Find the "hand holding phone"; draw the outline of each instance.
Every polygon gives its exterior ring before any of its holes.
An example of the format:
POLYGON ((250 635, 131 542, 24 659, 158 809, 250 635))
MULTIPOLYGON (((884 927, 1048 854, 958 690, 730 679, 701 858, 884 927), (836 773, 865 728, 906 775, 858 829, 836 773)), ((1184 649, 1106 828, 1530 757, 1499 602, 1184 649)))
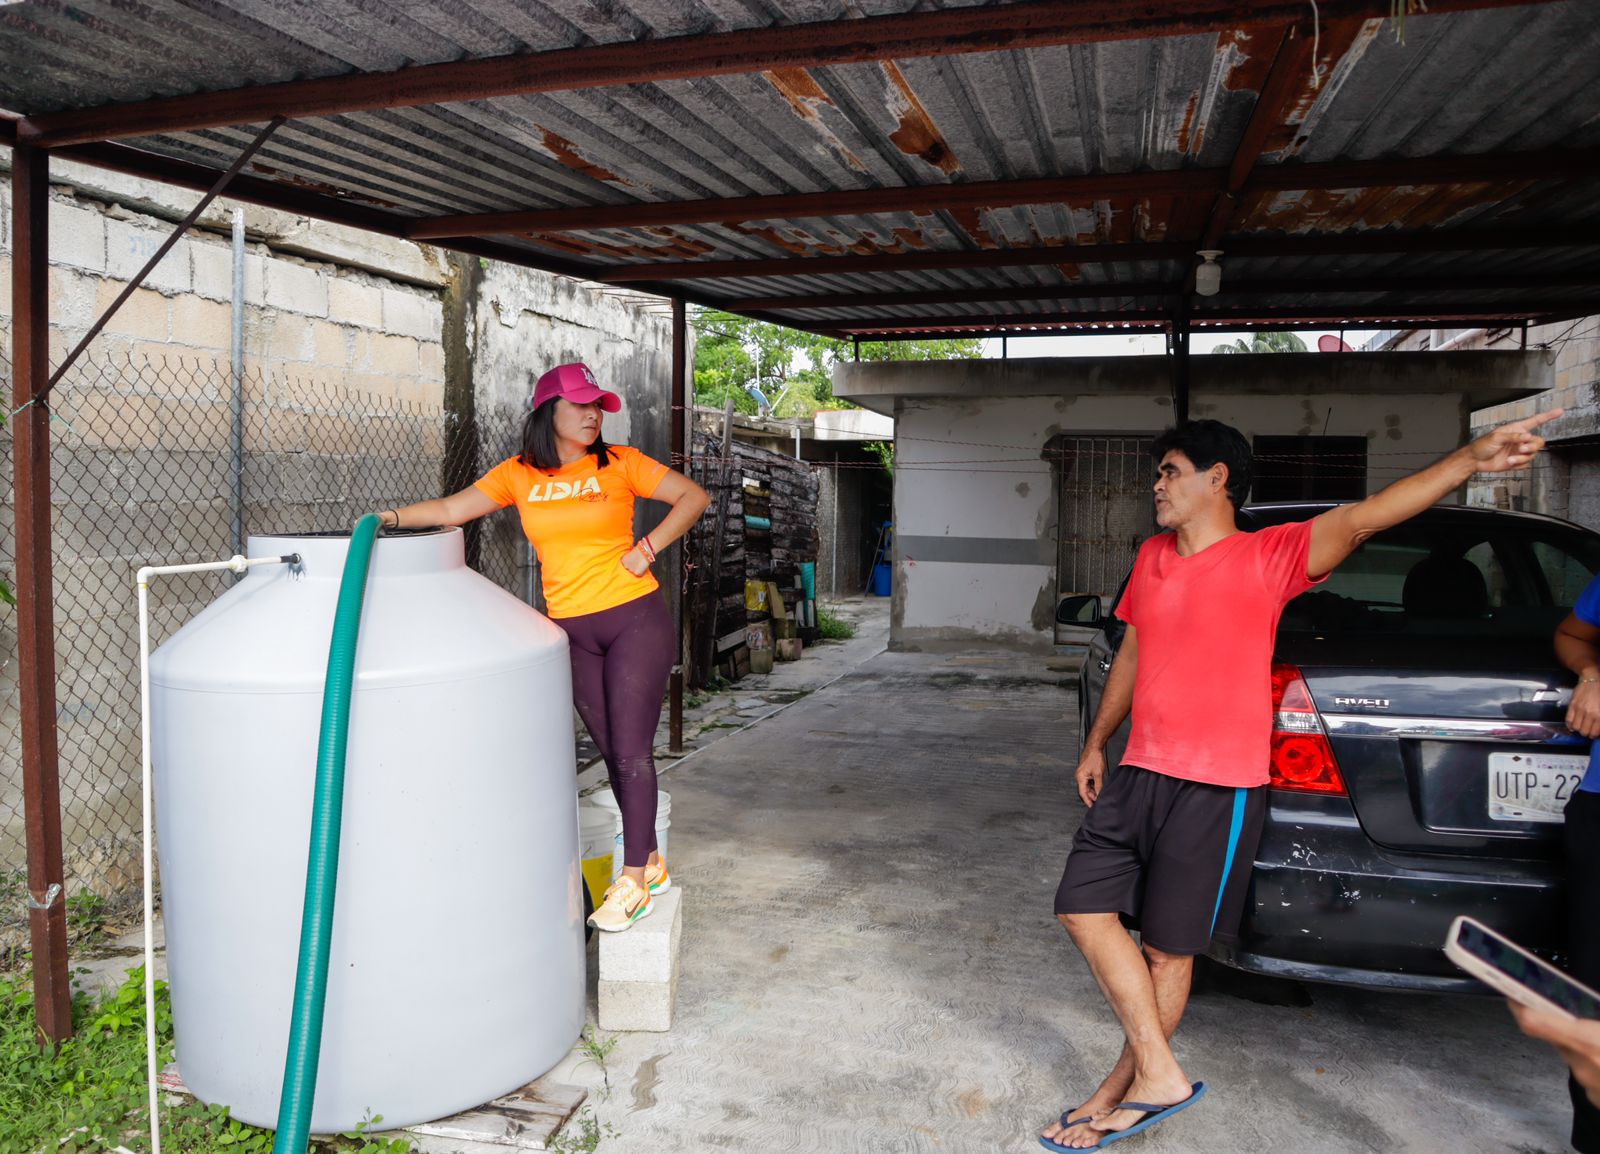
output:
POLYGON ((1459 967, 1519 1004, 1571 1018, 1600 1020, 1600 995, 1476 920, 1468 917, 1457 917, 1452 924, 1444 947, 1446 955, 1459 967))
POLYGON ((1600 1020, 1574 1018, 1560 1013, 1526 1007, 1516 1003, 1510 1003, 1511 1012, 1524 1033, 1531 1037, 1549 1043, 1568 1066, 1574 1078, 1584 1090, 1590 1101, 1600 1108, 1600 1020))

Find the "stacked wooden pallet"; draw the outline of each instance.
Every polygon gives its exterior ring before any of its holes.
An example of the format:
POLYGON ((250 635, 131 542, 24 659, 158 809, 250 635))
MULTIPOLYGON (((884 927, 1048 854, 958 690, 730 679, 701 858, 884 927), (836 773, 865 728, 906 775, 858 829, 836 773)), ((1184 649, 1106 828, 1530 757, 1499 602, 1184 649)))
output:
POLYGON ((746 627, 771 619, 765 603, 752 608, 747 602, 747 587, 771 581, 785 591, 798 586, 801 564, 816 561, 818 549, 817 518, 818 477, 814 467, 792 457, 733 441, 725 452, 717 436, 706 434, 697 440, 694 476, 711 493, 712 508, 697 526, 691 542, 693 553, 688 598, 693 637, 688 683, 702 687, 716 671, 733 681, 751 669, 746 627))

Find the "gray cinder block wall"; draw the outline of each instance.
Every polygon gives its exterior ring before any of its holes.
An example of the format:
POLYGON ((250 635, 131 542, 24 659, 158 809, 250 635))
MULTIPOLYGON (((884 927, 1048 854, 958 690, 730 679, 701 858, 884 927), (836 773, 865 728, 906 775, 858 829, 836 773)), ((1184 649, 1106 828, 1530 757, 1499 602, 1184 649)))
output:
MULTIPOLYGON (((450 434, 470 416, 484 470, 507 454, 534 375, 561 360, 583 359, 624 399, 624 410, 607 419, 606 437, 667 459, 670 443, 670 318, 667 303, 267 210, 244 206, 248 242, 244 262, 245 528, 277 532, 348 527, 362 511, 432 496, 473 478, 443 476, 450 434)), ((138 772, 136 634, 131 577, 139 564, 214 558, 231 554, 232 205, 219 200, 135 292, 56 393, 52 426, 59 732, 69 888, 112 894, 137 882, 138 772)), ((49 302, 52 362, 60 361, 199 198, 194 193, 59 161, 52 168, 49 302)), ((0 606, 0 876, 21 868, 23 849, 15 616, 0 606)), ((529 574, 513 514, 502 514, 484 536, 483 569, 519 595, 529 574)), ((225 587, 226 578, 195 578, 165 586, 156 600, 153 626, 159 642, 225 587)), ((9 181, 0 180, 0 374, 9 397, 11 318, 9 181)), ((0 514, 0 573, 13 580, 14 509, 8 484, 0 514)), ((0 175, 9 171, 9 151, 0 148, 0 175)))

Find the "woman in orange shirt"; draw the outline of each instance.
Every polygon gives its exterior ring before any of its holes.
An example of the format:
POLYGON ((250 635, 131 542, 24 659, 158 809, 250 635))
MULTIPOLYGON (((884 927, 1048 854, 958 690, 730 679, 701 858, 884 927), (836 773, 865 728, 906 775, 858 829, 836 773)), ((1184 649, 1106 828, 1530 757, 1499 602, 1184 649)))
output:
POLYGON ((521 435, 521 451, 457 494, 380 513, 386 528, 463 524, 508 505, 517 505, 525 533, 538 554, 548 614, 568 635, 576 707, 604 759, 623 820, 624 868, 589 921, 599 929, 619 932, 651 911, 651 894, 670 888, 670 877, 654 841, 657 794, 653 744, 667 682, 679 646, 669 609, 649 568, 656 555, 687 532, 710 502, 707 493, 690 479, 631 448, 607 445, 601 437, 602 413, 620 410, 618 395, 601 389, 585 364, 561 364, 539 378, 521 435), (634 501, 642 497, 669 504, 670 511, 655 528, 635 542, 632 537, 634 501))

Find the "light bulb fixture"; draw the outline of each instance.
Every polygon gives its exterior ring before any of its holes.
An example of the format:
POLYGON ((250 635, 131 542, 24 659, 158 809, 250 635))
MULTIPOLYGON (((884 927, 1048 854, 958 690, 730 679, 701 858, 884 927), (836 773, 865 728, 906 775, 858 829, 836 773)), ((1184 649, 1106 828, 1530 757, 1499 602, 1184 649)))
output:
POLYGON ((1194 275, 1194 290, 1199 296, 1215 296, 1220 290, 1222 270, 1216 259, 1222 255, 1222 250, 1199 250, 1196 254, 1202 258, 1202 263, 1196 267, 1194 275))

